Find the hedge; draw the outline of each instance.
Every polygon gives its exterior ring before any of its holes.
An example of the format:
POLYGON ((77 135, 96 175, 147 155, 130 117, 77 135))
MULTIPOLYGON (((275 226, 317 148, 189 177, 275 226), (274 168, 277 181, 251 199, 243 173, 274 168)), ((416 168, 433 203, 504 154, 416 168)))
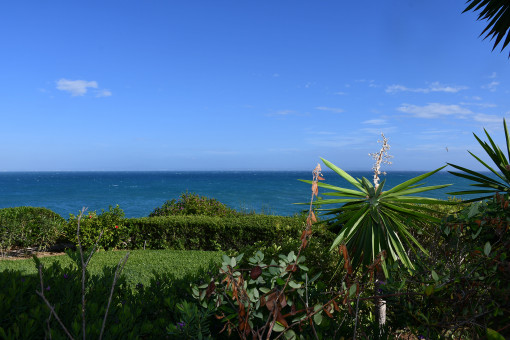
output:
POLYGON ((129 229, 130 239, 128 243, 130 248, 136 249, 146 247, 153 249, 185 249, 208 250, 239 250, 258 241, 276 243, 286 237, 292 235, 298 238, 303 228, 303 220, 299 217, 289 217, 262 215, 245 215, 247 216, 229 217, 187 216, 175 216, 129 219, 123 223, 129 229))
POLYGON ((13 248, 19 248, 34 247, 43 248, 55 244, 63 235, 63 229, 66 222, 60 215, 46 208, 21 206, 23 207, 17 207, 0 209, 0 250, 9 250, 13 248))

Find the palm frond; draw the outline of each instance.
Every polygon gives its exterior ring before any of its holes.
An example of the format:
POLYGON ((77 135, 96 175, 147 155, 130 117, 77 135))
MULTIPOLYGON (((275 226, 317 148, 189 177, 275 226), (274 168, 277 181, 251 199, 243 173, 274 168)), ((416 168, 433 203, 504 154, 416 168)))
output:
POLYGON ((491 41, 495 38, 493 50, 497 47, 500 42, 502 42, 502 46, 501 51, 503 51, 510 42, 510 2, 506 0, 467 0, 469 4, 463 12, 472 11, 476 12, 479 11, 479 14, 477 20, 487 20, 488 22, 486 27, 479 36, 485 35, 484 40, 489 37, 491 41))

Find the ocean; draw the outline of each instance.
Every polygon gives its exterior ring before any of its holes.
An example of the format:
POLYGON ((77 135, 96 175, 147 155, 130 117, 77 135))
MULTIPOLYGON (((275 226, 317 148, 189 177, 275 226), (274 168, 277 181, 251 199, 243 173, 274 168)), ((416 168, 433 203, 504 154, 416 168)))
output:
MULTIPOLYGON (((0 208, 23 206, 45 207, 67 218, 72 214, 76 214, 85 206, 91 211, 107 210, 110 205, 114 206, 118 204, 128 217, 147 217, 155 208, 160 206, 167 200, 176 199, 185 191, 217 199, 232 208, 242 211, 280 215, 293 215, 307 208, 293 203, 309 202, 311 195, 311 189, 309 185, 298 181, 298 179, 312 180, 311 171, 214 171, 192 172, 170 172, 0 172, 0 208)), ((423 182, 427 185, 454 184, 449 188, 428 192, 423 196, 445 199, 449 197, 448 192, 468 189, 470 182, 443 171, 433 175, 423 182)), ((423 173, 411 171, 399 172, 388 172, 385 188, 389 188, 423 173)), ((325 183, 350 188, 349 184, 334 172, 324 172, 325 183)), ((349 172, 354 177, 372 179, 372 172, 349 172)))

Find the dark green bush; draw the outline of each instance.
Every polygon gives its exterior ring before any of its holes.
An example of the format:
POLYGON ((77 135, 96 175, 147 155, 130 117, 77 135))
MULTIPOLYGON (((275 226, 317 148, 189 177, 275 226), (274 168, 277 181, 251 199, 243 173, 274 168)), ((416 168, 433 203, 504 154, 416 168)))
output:
POLYGON ((136 249, 146 247, 152 249, 186 249, 209 250, 238 250, 257 241, 270 242, 278 242, 290 236, 298 237, 303 228, 303 220, 299 217, 290 217, 259 215, 245 215, 233 217, 187 216, 175 216, 129 219, 125 220, 125 225, 129 230, 129 248, 136 249))
MULTIPOLYGON (((127 248, 128 230, 125 226, 124 211, 117 205, 114 209, 111 205, 108 211, 103 210, 98 216, 96 212, 86 212, 82 217, 80 224, 80 237, 81 243, 84 248, 88 248, 95 244, 102 230, 103 234, 99 243, 99 247, 106 249, 123 248, 127 248)), ((79 215, 71 215, 65 228, 65 234, 68 240, 76 244, 78 243, 76 234, 79 215)))
POLYGON ((4 249, 34 247, 44 248, 54 244, 62 237, 65 223, 65 219, 56 213, 46 208, 34 207, 14 207, 8 208, 0 209, 0 249, 4 249))
POLYGON ((181 194, 178 200, 173 199, 170 201, 166 201, 161 207, 155 208, 153 212, 148 217, 185 215, 203 215, 208 216, 229 217, 239 215, 239 213, 235 210, 230 208, 224 204, 213 198, 208 198, 204 196, 199 196, 198 194, 185 192, 181 194))

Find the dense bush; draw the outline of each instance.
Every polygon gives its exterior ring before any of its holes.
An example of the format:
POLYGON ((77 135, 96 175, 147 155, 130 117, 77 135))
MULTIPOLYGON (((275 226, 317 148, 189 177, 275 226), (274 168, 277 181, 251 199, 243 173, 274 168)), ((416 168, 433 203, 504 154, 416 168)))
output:
POLYGON ((236 210, 230 208, 224 204, 213 198, 208 198, 204 196, 199 196, 198 194, 185 192, 187 193, 182 193, 178 200, 173 199, 170 201, 166 201, 161 207, 155 208, 153 212, 148 217, 164 216, 187 215, 202 215, 207 216, 230 217, 240 215, 236 210))
POLYGON ((38 247, 43 248, 53 244, 62 236, 65 220, 59 215, 46 208, 32 207, 16 207, 0 209, 0 249, 8 250, 12 248, 38 247))
MULTIPOLYGON (((125 240, 127 240, 128 230, 125 226, 124 211, 117 206, 115 207, 110 206, 108 211, 103 210, 98 216, 96 212, 85 212, 82 217, 80 223, 80 237, 81 243, 84 248, 88 248, 94 244, 98 239, 101 232, 104 232, 99 243, 99 247, 106 249, 121 248, 127 248, 128 246, 125 240)), ((77 228, 79 215, 71 215, 65 228, 65 234, 68 240, 77 244, 77 228)))
POLYGON ((186 216, 176 216, 130 219, 125 220, 126 227, 129 231, 130 238, 129 247, 135 249, 146 247, 152 249, 188 249, 211 250, 238 250, 257 241, 272 242, 278 242, 289 236, 294 236, 298 238, 304 224, 300 217, 289 217, 258 215, 246 215, 234 217, 186 216))

